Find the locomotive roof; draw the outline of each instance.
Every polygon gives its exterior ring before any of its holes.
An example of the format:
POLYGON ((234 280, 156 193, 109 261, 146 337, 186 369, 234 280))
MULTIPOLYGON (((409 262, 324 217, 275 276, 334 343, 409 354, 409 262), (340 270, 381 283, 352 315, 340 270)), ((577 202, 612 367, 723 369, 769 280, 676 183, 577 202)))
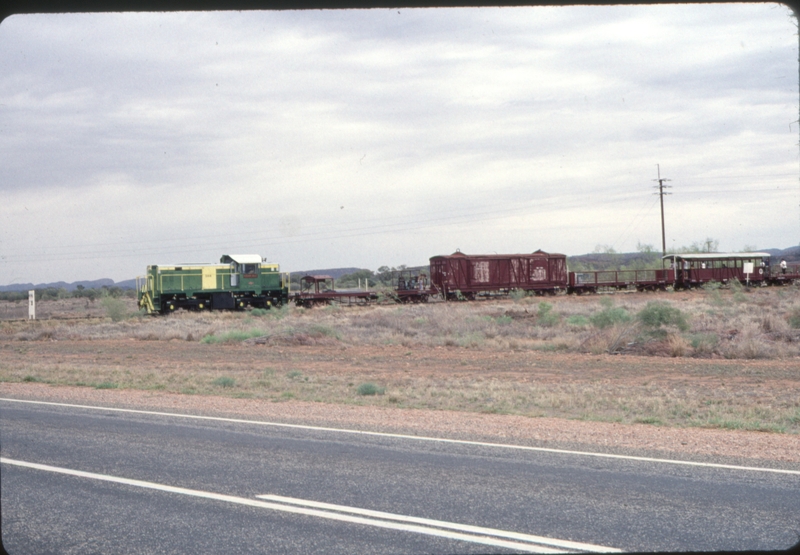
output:
POLYGON ((262 262, 261 256, 254 254, 234 254, 232 255, 223 255, 220 260, 221 263, 228 263, 232 261, 241 264, 257 264, 262 262))
POLYGON ((770 253, 762 252, 747 252, 745 253, 696 253, 674 254, 667 255, 662 257, 664 259, 668 259, 675 258, 685 260, 700 260, 723 259, 749 259, 771 257, 770 253))

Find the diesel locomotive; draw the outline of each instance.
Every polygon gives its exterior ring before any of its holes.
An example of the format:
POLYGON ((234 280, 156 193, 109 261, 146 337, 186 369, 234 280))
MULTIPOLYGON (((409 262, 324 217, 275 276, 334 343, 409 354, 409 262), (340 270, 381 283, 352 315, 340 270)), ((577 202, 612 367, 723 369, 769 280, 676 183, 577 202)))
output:
POLYGON ((139 307, 149 313, 169 313, 181 308, 198 310, 219 309, 269 308, 287 303, 289 292, 289 275, 281 272, 278 264, 268 263, 258 255, 246 254, 242 255, 223 255, 218 264, 149 265, 145 277, 137 277, 137 286, 139 307))

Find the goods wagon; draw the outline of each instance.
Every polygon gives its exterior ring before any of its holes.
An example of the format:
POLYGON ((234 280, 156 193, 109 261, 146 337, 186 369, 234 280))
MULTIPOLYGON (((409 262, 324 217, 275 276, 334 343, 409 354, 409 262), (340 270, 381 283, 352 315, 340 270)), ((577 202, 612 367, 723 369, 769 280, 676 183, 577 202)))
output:
POLYGON ((645 291, 666 290, 667 286, 674 285, 675 273, 672 269, 649 269, 647 270, 614 270, 569 272, 569 286, 566 292, 573 294, 596 293, 601 290, 628 290, 635 289, 639 291, 645 291))
POLYGON ((479 296, 504 295, 513 290, 529 291, 539 293, 553 293, 567 288, 568 283, 566 255, 550 253, 538 250, 530 254, 478 255, 468 255, 458 251, 450 255, 437 256, 430 258, 430 269, 431 289, 446 299, 473 299, 479 296))
POLYGON ((247 307, 267 308, 284 304, 288 301, 289 283, 288 275, 280 273, 279 264, 265 263, 259 255, 223 255, 218 264, 149 265, 145 277, 137 277, 138 306, 150 313, 168 313, 180 308, 197 310, 212 309, 243 309, 247 307))

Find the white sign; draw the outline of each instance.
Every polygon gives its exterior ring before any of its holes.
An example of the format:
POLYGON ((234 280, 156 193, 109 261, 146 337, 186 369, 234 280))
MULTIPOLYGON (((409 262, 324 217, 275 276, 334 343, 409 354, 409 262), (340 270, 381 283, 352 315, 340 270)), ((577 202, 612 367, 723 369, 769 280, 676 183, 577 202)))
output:
POLYGON ((35 292, 36 291, 33 290, 29 291, 29 319, 31 319, 35 320, 35 292))

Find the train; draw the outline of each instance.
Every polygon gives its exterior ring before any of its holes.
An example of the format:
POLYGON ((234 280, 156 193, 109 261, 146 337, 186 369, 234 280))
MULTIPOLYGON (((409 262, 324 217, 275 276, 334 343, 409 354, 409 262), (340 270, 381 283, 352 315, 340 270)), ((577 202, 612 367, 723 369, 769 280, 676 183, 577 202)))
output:
POLYGON ((280 272, 279 264, 268 263, 258 255, 223 255, 217 264, 150 265, 144 277, 137 278, 138 306, 149 314, 169 313, 181 308, 193 310, 236 310, 278 307, 293 301, 297 306, 310 307, 325 304, 367 304, 385 299, 403 303, 424 303, 433 298, 451 301, 507 296, 514 292, 539 295, 570 294, 580 295, 612 290, 650 291, 699 287, 711 282, 724 284, 734 281, 753 286, 784 285, 800 281, 800 265, 772 265, 770 254, 765 252, 672 254, 662 257, 662 268, 637 270, 569 271, 566 255, 538 250, 531 253, 514 254, 468 255, 458 250, 450 255, 439 255, 430 258, 429 275, 423 271, 397 271, 390 291, 360 290, 336 290, 334 278, 327 275, 302 276, 300 291, 290 294, 289 274, 280 272))
POLYGON ((281 272, 278 264, 268 263, 258 255, 247 254, 243 255, 223 255, 217 264, 148 265, 145 276, 136 278, 137 293, 139 308, 150 314, 173 312, 177 309, 206 310, 240 310, 250 308, 269 308, 283 305, 289 301, 289 275, 281 272))

